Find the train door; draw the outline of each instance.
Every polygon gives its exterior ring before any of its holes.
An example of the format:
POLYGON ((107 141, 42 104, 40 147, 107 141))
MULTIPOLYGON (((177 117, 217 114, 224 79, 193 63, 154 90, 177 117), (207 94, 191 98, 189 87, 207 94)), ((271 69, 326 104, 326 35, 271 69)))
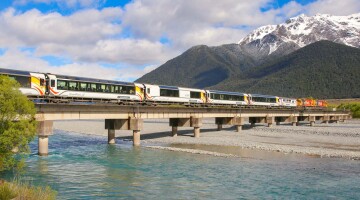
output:
POLYGON ((248 97, 248 104, 251 105, 253 104, 252 97, 253 96, 249 94, 248 97))
POLYGON ((45 94, 48 95, 49 95, 50 91, 49 93, 49 83, 50 85, 49 81, 50 82, 49 78, 47 74, 45 74, 45 94))
POLYGON ((203 103, 206 103, 207 101, 206 95, 205 91, 202 91, 201 93, 201 97, 200 97, 203 103))
POLYGON ((244 100, 247 106, 248 105, 250 104, 250 99, 249 95, 245 94, 244 95, 244 100))
POLYGON ((37 91, 38 96, 44 96, 46 93, 46 79, 44 74, 36 73, 30 73, 31 79, 31 88, 37 91))
POLYGON ((59 94, 59 92, 57 90, 57 79, 55 75, 47 74, 48 78, 48 83, 47 88, 50 96, 55 96, 59 94))
POLYGON ((134 86, 135 84, 135 89, 136 95, 140 98, 139 101, 143 101, 145 96, 144 91, 144 86, 143 84, 139 84, 135 83, 134 86))

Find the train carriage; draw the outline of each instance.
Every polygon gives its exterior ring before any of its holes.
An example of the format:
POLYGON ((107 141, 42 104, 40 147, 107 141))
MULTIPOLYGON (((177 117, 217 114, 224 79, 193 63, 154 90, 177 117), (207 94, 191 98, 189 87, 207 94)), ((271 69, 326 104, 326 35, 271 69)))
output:
POLYGON ((317 103, 315 99, 307 98, 303 98, 305 99, 297 99, 297 106, 300 107, 316 107, 317 105, 317 103))
POLYGON ((25 71, 16 70, 8 69, 4 69, 0 68, 0 75, 4 75, 8 76, 13 79, 14 79, 19 82, 20 86, 20 91, 24 94, 30 97, 37 97, 46 95, 46 84, 45 75, 41 73, 36 73, 25 71))
POLYGON ((129 101, 141 101, 144 99, 143 86, 142 84, 138 84, 126 82, 105 80, 90 78, 77 77, 71 76, 57 75, 47 74, 48 80, 49 95, 52 97, 79 99, 88 100, 92 99, 99 100, 110 100, 118 102, 129 101))
POLYGON ((285 107, 295 107, 297 106, 297 102, 295 101, 298 100, 293 98, 279 97, 279 105, 285 107))
POLYGON ((327 102, 323 100, 305 99, 297 99, 267 95, 253 94, 249 94, 234 92, 188 88, 179 87, 136 83, 78 77, 73 76, 57 75, 46 73, 39 73, 0 68, 0 75, 6 75, 14 79, 20 83, 20 91, 32 99, 36 99, 42 102, 51 102, 92 101, 106 101, 115 103, 134 102, 162 103, 173 104, 171 103, 189 104, 218 105, 244 106, 248 105, 255 106, 269 106, 267 107, 279 106, 291 108, 292 107, 327 107, 327 102))
POLYGON ((205 90, 189 88, 178 87, 172 86, 154 85, 148 84, 144 84, 145 92, 145 97, 146 101, 151 102, 158 102, 167 103, 171 102, 182 103, 196 104, 205 103, 206 101, 205 94, 205 90))
POLYGON ((276 106, 280 106, 279 99, 279 97, 275 96, 267 95, 253 94, 249 94, 249 105, 262 106, 267 106, 271 107, 276 106))
POLYGON ((232 92, 223 91, 211 90, 206 90, 207 99, 207 103, 210 104, 229 105, 248 105, 248 95, 244 93, 232 92))

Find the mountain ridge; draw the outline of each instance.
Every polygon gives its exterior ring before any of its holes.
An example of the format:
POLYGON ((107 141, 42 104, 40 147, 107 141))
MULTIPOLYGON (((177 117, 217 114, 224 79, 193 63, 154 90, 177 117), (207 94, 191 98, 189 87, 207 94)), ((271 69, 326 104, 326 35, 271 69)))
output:
MULTIPOLYGON (((265 26, 255 30, 237 43, 210 47, 205 45, 200 45, 192 47, 180 55, 168 61, 156 69, 135 81, 154 84, 183 86, 182 87, 222 89, 225 90, 240 91, 240 87, 236 89, 230 82, 235 82, 243 87, 252 88, 254 84, 260 84, 259 79, 263 74, 268 75, 271 68, 267 68, 270 63, 277 63, 285 66, 290 60, 286 62, 281 62, 282 58, 289 59, 288 55, 303 49, 310 45, 318 42, 324 38, 333 43, 342 44, 346 44, 341 41, 355 41, 355 47, 354 53, 360 47, 360 13, 347 16, 318 15, 311 17, 303 15, 293 18, 282 24, 265 26), (296 42, 284 39, 290 35, 293 40, 295 36, 288 34, 295 32, 287 29, 295 29, 295 24, 297 29, 306 30, 308 34, 301 34, 297 41, 307 41, 300 45, 296 42), (347 32, 342 28, 349 26, 355 28, 347 32), (269 31, 265 31, 266 27, 270 27, 269 31), (251 75, 251 71, 257 72, 251 75), (260 67, 264 71, 259 71, 260 67), (264 33, 256 33, 260 31, 264 33), (354 33, 356 37, 353 39, 354 33)), ((321 51, 329 51, 325 48, 346 48, 347 46, 339 46, 334 44, 328 45, 320 45, 321 51)), ((305 58, 317 62, 328 62, 321 58, 309 57, 305 58)), ((344 56, 329 50, 333 56, 340 59, 344 56)), ((257 91, 251 90, 256 93, 264 92, 259 87, 257 91)), ((351 68, 355 68, 351 63, 347 63, 351 68)), ((335 69, 332 62, 330 68, 335 69)), ((336 98, 336 94, 331 96, 336 98)), ((291 92, 283 95, 291 94, 291 92)), ((323 94, 319 96, 327 96, 323 94)))
POLYGON ((327 41, 320 41, 304 47, 288 55, 269 63, 251 69, 245 73, 246 79, 240 81, 236 81, 245 75, 240 75, 234 76, 219 84, 212 87, 214 89, 234 91, 241 91, 249 93, 254 93, 271 94, 280 96, 297 97, 306 97, 311 96, 319 98, 344 98, 348 97, 355 98, 360 98, 360 82, 358 78, 360 74, 360 49, 340 44, 327 41))

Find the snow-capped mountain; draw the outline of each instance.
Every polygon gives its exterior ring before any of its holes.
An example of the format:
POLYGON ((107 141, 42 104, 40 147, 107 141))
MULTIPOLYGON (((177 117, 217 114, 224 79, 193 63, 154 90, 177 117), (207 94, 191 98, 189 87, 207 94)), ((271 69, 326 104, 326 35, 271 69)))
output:
POLYGON ((244 46, 248 49, 252 49, 252 52, 262 55, 269 55, 277 51, 282 54, 282 53, 292 51, 321 40, 327 40, 354 47, 360 48, 360 13, 347 16, 335 16, 324 14, 320 14, 310 17, 303 14, 288 20, 285 23, 277 25, 269 25, 261 27, 255 30, 237 43, 241 46, 244 46))

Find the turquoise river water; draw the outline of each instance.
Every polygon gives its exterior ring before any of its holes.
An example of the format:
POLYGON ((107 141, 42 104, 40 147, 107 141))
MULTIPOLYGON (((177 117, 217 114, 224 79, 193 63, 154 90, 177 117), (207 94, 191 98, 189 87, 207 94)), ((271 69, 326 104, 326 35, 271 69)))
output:
MULTIPOLYGON (((278 158, 254 158, 250 157, 228 158, 151 149, 143 147, 133 147, 131 142, 118 141, 117 145, 106 145, 107 137, 83 135, 56 130, 49 140, 50 156, 40 158, 37 154, 37 139, 31 145, 32 153, 27 159, 26 174, 23 175, 23 179, 37 185, 49 185, 58 192, 58 199, 265 199, 360 199, 360 161, 341 159, 319 158, 300 156, 278 158)), ((13 175, 9 173, 0 175, 11 181, 13 175)))

